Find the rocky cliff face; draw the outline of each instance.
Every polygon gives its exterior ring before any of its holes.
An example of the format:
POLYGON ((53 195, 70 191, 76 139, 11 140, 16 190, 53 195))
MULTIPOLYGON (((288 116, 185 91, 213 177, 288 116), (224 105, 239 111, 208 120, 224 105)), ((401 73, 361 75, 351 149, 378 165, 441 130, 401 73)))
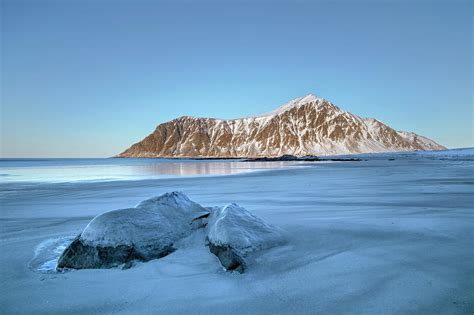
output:
POLYGON ((117 156, 122 157, 244 157, 277 156, 288 154, 300 156, 309 155, 321 155, 422 150, 441 150, 446 148, 431 140, 413 133, 395 130, 375 119, 369 118, 362 118, 342 110, 330 102, 312 95, 308 95, 291 101, 272 112, 260 116, 228 120, 184 116, 159 125, 152 133, 117 156))

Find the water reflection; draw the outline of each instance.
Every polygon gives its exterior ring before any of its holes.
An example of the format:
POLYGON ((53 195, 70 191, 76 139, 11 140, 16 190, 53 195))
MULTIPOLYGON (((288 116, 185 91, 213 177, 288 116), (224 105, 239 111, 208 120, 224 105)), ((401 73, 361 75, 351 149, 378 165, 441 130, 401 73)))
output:
POLYGON ((186 163, 176 162, 151 164, 135 167, 134 172, 158 175, 190 176, 203 175, 225 175, 236 174, 260 170, 289 167, 289 165, 295 163, 281 162, 250 162, 228 161, 221 161, 217 162, 206 162, 186 163))
POLYGON ((146 159, 85 159, 65 160, 57 159, 44 162, 34 160, 15 163, 11 161, 4 163, 0 162, 0 182, 22 182, 26 181, 39 182, 101 181, 118 180, 130 180, 193 176, 207 176, 230 175, 279 168, 295 167, 300 163, 292 162, 245 162, 233 160, 219 161, 168 160, 146 159))

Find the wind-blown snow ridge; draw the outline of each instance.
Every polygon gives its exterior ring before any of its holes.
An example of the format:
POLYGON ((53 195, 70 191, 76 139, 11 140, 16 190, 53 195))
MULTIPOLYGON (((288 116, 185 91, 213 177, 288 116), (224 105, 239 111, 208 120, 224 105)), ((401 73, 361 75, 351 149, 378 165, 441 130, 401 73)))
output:
POLYGON ((259 116, 228 120, 208 118, 199 118, 184 116, 159 125, 152 134, 118 155, 120 157, 244 157, 277 156, 288 154, 300 156, 309 155, 326 155, 427 150, 441 150, 446 148, 427 138, 410 132, 395 130, 374 118, 363 118, 345 111, 324 99, 310 94, 292 100, 273 111, 259 116))

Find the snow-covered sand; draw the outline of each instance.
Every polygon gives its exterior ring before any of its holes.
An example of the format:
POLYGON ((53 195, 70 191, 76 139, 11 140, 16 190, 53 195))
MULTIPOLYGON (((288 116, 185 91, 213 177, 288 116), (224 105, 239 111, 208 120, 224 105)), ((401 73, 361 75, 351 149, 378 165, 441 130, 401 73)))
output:
POLYGON ((451 159, 402 155, 392 160, 382 157, 359 162, 323 163, 306 163, 311 166, 225 176, 189 177, 126 181, 51 183, 1 183, 0 266, 1 270, 0 313, 88 313, 202 313, 361 313, 472 314, 474 310, 474 258, 473 233, 474 159, 469 155, 451 159), (235 202, 284 232, 287 242, 281 246, 259 252, 250 257, 249 268, 242 274, 226 272, 204 244, 204 230, 194 231, 203 235, 193 235, 181 240, 177 251, 161 259, 138 264, 129 269, 81 270, 54 274, 51 267, 66 244, 81 231, 94 216, 113 209, 132 207, 144 199, 174 190, 183 191, 192 200, 206 206, 221 206, 235 202))

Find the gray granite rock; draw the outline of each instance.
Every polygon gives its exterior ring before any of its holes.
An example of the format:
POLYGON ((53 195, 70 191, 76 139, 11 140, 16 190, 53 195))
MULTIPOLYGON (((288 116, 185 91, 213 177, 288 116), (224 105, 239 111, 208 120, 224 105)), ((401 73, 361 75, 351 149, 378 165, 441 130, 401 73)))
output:
POLYGON ((106 212, 94 218, 81 233, 64 251, 58 261, 57 269, 69 268, 74 269, 87 269, 110 268, 122 265, 131 266, 131 262, 135 260, 142 261, 147 261, 168 255, 175 250, 173 245, 179 240, 205 225, 206 218, 209 214, 208 210, 198 204, 191 201, 184 194, 177 192, 171 192, 142 202, 135 208, 122 209, 106 212))

